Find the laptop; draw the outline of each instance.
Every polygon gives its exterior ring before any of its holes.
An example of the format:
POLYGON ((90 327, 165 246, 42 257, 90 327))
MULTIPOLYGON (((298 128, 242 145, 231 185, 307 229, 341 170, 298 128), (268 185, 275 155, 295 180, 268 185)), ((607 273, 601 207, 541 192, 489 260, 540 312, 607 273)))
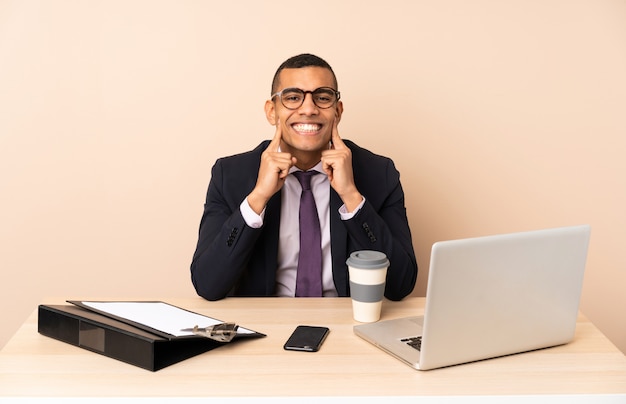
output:
POLYGON ((567 343, 573 339, 577 319, 591 226, 582 225, 437 242, 432 247, 424 315, 355 325, 353 329, 355 334, 416 369, 427 370, 519 353, 567 343))

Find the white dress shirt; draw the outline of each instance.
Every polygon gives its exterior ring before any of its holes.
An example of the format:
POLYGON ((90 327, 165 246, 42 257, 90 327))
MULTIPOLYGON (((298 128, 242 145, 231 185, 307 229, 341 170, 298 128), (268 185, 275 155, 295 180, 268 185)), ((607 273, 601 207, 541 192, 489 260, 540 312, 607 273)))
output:
MULTIPOLYGON (((301 190, 301 185, 295 176, 288 174, 281 195, 281 211, 279 235, 278 262, 276 277, 276 296, 295 297, 297 266, 299 251, 299 210, 301 190)), ((328 178, 322 169, 321 161, 311 169, 321 173, 311 178, 311 186, 318 212, 321 230, 323 296, 328 297, 338 296, 333 282, 330 237, 330 186, 328 178)), ((249 227, 258 228, 262 226, 265 210, 258 216, 250 207, 246 198, 240 206, 241 213, 249 227)), ((344 205, 338 210, 342 220, 347 220, 353 217, 360 209, 365 201, 364 198, 360 205, 352 212, 348 213, 344 205)), ((292 166, 290 173, 300 170, 292 166)))

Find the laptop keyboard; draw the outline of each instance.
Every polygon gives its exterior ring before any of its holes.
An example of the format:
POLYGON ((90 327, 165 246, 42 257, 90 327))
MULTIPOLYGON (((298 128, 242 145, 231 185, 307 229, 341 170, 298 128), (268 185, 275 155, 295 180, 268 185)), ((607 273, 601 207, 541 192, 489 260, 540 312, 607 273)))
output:
POLYGON ((401 339, 401 341, 414 348, 419 351, 421 350, 422 336, 416 336, 418 337, 413 337, 405 338, 401 339))

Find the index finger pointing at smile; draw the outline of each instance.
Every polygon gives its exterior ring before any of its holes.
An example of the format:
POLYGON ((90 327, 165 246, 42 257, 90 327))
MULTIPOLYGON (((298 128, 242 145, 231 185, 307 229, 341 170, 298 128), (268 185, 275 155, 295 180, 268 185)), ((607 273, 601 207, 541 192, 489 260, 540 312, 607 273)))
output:
POLYGON ((278 152, 282 138, 282 132, 281 128, 280 123, 281 122, 277 121, 275 134, 273 138, 267 148, 270 151, 274 152, 278 152))
POLYGON ((333 124, 332 135, 332 140, 333 148, 337 149, 339 148, 343 148, 347 147, 340 137, 338 131, 337 121, 336 120, 333 124))

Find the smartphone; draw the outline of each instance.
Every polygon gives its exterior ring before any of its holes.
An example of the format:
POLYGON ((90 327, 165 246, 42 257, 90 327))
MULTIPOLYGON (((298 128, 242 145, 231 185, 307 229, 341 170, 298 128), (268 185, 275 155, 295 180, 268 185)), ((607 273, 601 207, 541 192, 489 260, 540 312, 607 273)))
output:
POLYGON ((315 326, 298 325, 284 345, 284 350, 290 350, 310 352, 317 352, 326 338, 329 332, 329 328, 325 327, 315 326))

